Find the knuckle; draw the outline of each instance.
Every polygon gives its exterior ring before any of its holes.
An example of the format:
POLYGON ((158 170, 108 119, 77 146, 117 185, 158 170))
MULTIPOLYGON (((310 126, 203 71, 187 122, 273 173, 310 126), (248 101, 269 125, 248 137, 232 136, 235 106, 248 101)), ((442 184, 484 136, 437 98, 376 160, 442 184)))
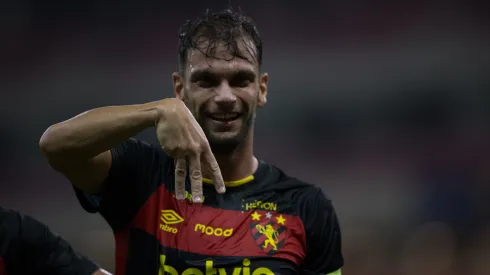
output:
POLYGON ((183 146, 182 150, 187 153, 190 154, 194 154, 192 153, 196 152, 196 147, 194 143, 190 142, 184 145, 183 146))
POLYGON ((218 172, 220 171, 219 166, 215 164, 211 164, 210 166, 209 164, 209 170, 210 168, 211 172, 218 172))
POLYGON ((178 177, 185 177, 186 175, 186 170, 182 168, 179 168, 175 169, 175 175, 178 177))
POLYGON ((202 177, 201 171, 199 170, 194 170, 190 173, 192 174, 190 175, 193 180, 200 180, 202 177))
POLYGON ((178 151, 183 152, 185 152, 189 151, 189 146, 186 145, 188 144, 180 144, 178 148, 178 151))
POLYGON ((192 151, 196 153, 200 153, 202 151, 202 147, 200 143, 196 142, 193 142, 191 146, 193 150, 192 151))
POLYGON ((203 148, 203 151, 208 150, 206 149, 210 148, 209 142, 205 139, 204 140, 200 142, 200 146, 202 150, 203 148))

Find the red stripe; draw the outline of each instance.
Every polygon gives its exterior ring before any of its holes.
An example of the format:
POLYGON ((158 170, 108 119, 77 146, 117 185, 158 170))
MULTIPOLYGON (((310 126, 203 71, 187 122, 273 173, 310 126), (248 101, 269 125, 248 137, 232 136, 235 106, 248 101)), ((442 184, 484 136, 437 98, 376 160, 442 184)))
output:
POLYGON ((6 267, 4 261, 2 257, 0 257, 0 275, 4 275, 8 274, 6 272, 6 267))
MULTIPOLYGON (((254 240, 253 235, 256 231, 251 228, 252 219, 251 214, 255 212, 261 215, 261 219, 265 219, 267 211, 253 210, 243 212, 239 211, 220 209, 191 203, 187 201, 177 201, 172 193, 166 190, 163 185, 157 189, 141 208, 130 226, 139 228, 156 237, 162 245, 184 251, 212 256, 269 256, 266 251, 262 250, 261 244, 265 238, 261 238, 262 242, 254 240), (167 231, 161 230, 161 210, 173 210, 185 220, 183 222, 167 225, 167 231), (208 235, 199 230, 195 231, 196 224, 202 224, 214 228, 233 229, 233 234, 229 237, 208 235), (176 230, 176 233, 166 232, 170 230, 176 230)), ((281 236, 284 240, 284 244, 273 257, 287 259, 299 265, 303 261, 305 254, 305 236, 303 224, 299 217, 271 212, 273 222, 280 214, 286 220, 285 224, 286 230, 281 236)), ((275 228, 280 228, 276 223, 275 228)))
POLYGON ((128 252, 128 240, 129 230, 125 229, 114 233, 115 239, 115 247, 116 245, 115 254, 116 265, 115 268, 115 275, 124 275, 126 271, 126 264, 128 252))

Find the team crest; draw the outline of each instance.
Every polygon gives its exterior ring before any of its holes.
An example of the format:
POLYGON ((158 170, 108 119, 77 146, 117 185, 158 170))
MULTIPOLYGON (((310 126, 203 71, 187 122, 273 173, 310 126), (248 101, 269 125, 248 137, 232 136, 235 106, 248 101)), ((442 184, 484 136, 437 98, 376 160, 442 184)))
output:
POLYGON ((270 255, 274 254, 280 250, 283 246, 285 242, 287 235, 286 226, 286 219, 282 215, 275 213, 273 214, 269 212, 256 211, 251 214, 252 220, 251 225, 251 232, 254 239, 257 245, 266 253, 270 255))

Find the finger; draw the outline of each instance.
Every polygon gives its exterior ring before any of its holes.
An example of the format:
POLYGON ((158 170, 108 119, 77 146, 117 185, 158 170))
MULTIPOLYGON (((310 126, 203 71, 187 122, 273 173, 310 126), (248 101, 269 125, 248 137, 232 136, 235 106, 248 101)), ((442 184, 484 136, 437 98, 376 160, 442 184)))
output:
POLYGON ((193 155, 188 158, 189 164, 190 177, 193 202, 197 203, 201 203, 202 201, 202 176, 201 169, 200 156, 198 155, 193 155))
POLYGON ((211 173, 212 180, 217 192, 221 194, 225 193, 226 189, 221 173, 219 166, 215 158, 210 149, 208 150, 207 150, 203 153, 203 157, 206 163, 207 168, 208 168, 210 173, 211 173))
POLYGON ((177 200, 181 200, 185 199, 185 188, 186 168, 186 159, 181 157, 182 158, 176 158, 175 161, 176 161, 175 168, 175 192, 177 200))

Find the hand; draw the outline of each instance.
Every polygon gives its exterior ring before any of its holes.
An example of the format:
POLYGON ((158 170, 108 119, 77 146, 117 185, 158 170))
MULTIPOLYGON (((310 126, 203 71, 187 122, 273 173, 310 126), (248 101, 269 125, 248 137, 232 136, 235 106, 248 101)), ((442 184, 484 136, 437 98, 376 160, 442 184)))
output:
POLYGON ((192 114, 181 100, 177 99, 167 99, 163 106, 159 108, 160 114, 160 118, 157 122, 156 127, 156 131, 159 142, 165 152, 175 159, 175 193, 178 200, 185 199, 185 178, 188 164, 190 175, 192 196, 193 202, 200 203, 203 201, 202 188, 202 167, 207 168, 210 173, 217 192, 221 194, 225 192, 225 185, 217 162, 212 152, 203 130, 197 122, 192 114))

